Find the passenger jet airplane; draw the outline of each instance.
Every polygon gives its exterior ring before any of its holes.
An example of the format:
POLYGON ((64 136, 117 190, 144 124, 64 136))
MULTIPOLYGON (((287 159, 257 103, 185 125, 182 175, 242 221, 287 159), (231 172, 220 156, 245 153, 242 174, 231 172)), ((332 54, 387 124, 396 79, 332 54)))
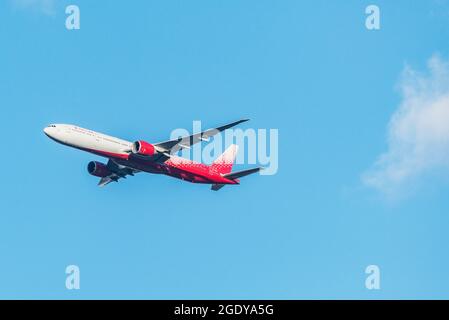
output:
POLYGON ((58 143, 108 158, 107 164, 95 161, 89 162, 87 169, 89 174, 101 178, 98 185, 103 187, 111 182, 117 182, 120 178, 124 178, 128 175, 132 176, 136 173, 143 172, 163 174, 194 183, 211 184, 211 189, 216 191, 228 184, 234 185, 239 183, 238 178, 260 171, 260 167, 231 173, 233 163, 238 150, 238 145, 232 145, 209 166, 176 156, 175 154, 182 149, 187 148, 201 141, 207 141, 212 136, 248 120, 244 119, 214 129, 210 129, 203 132, 177 139, 153 144, 140 140, 133 143, 73 125, 63 124, 52 124, 43 129, 45 134, 58 143))

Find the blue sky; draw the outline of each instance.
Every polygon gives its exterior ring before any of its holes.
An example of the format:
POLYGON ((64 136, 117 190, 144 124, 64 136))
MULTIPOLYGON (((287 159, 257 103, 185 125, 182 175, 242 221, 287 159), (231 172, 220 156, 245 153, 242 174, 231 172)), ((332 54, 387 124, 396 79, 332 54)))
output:
POLYGON ((10 0, 0 2, 0 104, 4 118, 0 129, 3 139, 0 215, 0 298, 212 298, 273 298, 278 299, 327 298, 449 298, 449 258, 447 254, 449 210, 448 112, 449 3, 445 1, 188 1, 93 1, 10 0), (275 176, 247 176, 241 185, 211 192, 207 186, 188 184, 168 177, 142 174, 102 189, 96 187, 97 179, 86 174, 87 162, 101 158, 56 144, 43 135, 42 128, 50 123, 71 123, 130 140, 164 141, 174 128, 191 128, 194 119, 209 127, 246 117, 252 119, 241 128, 274 128, 279 130, 279 171, 275 176), (65 6, 76 3, 81 9, 81 30, 69 31, 65 28, 65 6), (365 29, 365 7, 374 2, 381 10, 381 30, 371 31, 365 29), (366 290, 364 269, 373 263, 381 269, 381 290, 366 290), (81 290, 65 289, 65 268, 72 263, 81 269, 81 290))

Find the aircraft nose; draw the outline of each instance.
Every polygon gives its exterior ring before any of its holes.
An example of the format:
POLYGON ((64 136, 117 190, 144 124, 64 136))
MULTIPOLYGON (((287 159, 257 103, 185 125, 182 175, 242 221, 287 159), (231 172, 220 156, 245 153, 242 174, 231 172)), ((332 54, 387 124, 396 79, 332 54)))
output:
POLYGON ((48 126, 43 129, 43 130, 46 135, 51 137, 54 133, 54 128, 50 126, 48 126))

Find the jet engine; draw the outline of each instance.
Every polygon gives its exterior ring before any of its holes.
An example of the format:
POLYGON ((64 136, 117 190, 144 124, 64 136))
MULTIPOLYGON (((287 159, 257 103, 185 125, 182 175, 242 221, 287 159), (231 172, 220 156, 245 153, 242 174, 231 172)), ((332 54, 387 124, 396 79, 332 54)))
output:
POLYGON ((152 156, 156 154, 157 152, 154 146, 151 144, 141 140, 137 141, 132 144, 132 150, 131 148, 132 153, 147 156, 152 156))
POLYGON ((101 177, 101 178, 106 177, 112 174, 112 172, 108 169, 107 165, 104 164, 100 162, 94 161, 92 161, 88 163, 87 169, 89 173, 90 174, 94 176, 101 177))

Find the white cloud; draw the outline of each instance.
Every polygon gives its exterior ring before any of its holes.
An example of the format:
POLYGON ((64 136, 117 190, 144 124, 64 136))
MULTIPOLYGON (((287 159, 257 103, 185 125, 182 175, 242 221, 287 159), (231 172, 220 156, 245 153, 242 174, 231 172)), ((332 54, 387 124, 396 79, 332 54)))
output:
POLYGON ((405 67, 400 84, 402 95, 402 101, 390 120, 388 131, 388 151, 380 156, 372 168, 362 175, 363 182, 368 186, 374 187, 389 196, 405 191, 405 186, 410 187, 417 183, 417 179, 441 170, 448 172, 449 166, 449 61, 445 61, 435 54, 427 63, 428 69, 425 73, 420 73, 409 67, 405 67))
POLYGON ((11 0, 12 4, 16 7, 22 9, 30 9, 38 11, 47 15, 54 15, 56 10, 55 9, 56 0, 11 0))

